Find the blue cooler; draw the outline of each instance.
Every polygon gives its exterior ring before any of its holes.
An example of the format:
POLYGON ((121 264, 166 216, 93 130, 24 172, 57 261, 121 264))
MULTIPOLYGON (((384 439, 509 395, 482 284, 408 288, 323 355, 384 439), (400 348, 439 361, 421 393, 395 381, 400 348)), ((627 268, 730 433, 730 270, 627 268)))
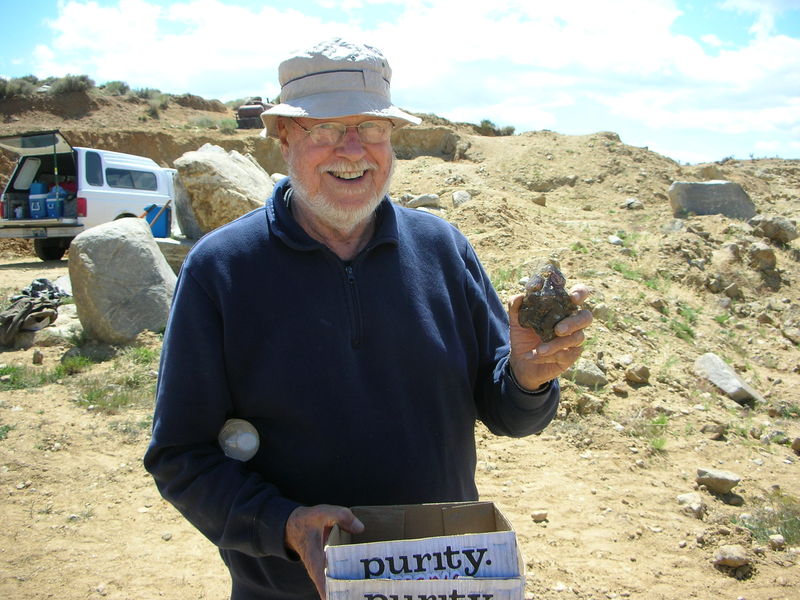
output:
POLYGON ((44 219, 47 215, 47 210, 46 206, 47 198, 47 193, 41 194, 29 194, 29 218, 34 219, 44 219))
POLYGON ((162 206, 154 204, 145 208, 146 213, 145 217, 147 222, 151 224, 151 230, 154 237, 159 238, 164 238, 169 237, 171 225, 171 207, 166 207, 154 224, 153 222, 155 218, 161 210, 162 206))
POLYGON ((63 212, 64 200, 60 199, 52 198, 48 196, 46 203, 46 214, 47 218, 60 218, 63 216, 63 212))
POLYGON ((49 192, 47 195, 46 206, 46 214, 47 218, 59 218, 63 216, 63 212, 64 200, 67 195, 67 191, 59 185, 55 185, 49 192))
POLYGON ((47 194, 48 190, 46 184, 41 182, 34 182, 30 184, 29 194, 47 194))

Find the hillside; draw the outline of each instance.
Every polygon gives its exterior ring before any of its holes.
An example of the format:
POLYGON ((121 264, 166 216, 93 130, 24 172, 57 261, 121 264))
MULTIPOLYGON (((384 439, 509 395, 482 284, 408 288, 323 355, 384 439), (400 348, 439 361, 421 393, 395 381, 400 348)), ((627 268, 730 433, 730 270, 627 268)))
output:
MULTIPOLYGON (((399 160, 390 194, 397 199, 437 193, 442 207, 427 207, 457 225, 470 239, 503 298, 517 292, 530 260, 543 254, 557 256, 569 280, 590 285, 596 320, 584 349, 585 369, 603 375, 607 384, 582 385, 565 379, 560 416, 542 435, 520 440, 496 439, 479 426, 479 488, 483 498, 497 502, 516 527, 526 559, 529 597, 542 599, 599 598, 789 600, 800 586, 800 456, 789 446, 800 434, 800 239, 784 245, 766 243, 776 258, 775 270, 758 270, 747 258, 760 239, 749 224, 717 215, 674 220, 666 194, 672 181, 732 180, 744 186, 760 213, 800 220, 800 161, 769 159, 684 166, 644 148, 630 147, 609 131, 571 137, 544 130, 507 137, 478 137, 472 127, 425 115, 419 131, 445 127, 458 142, 457 161, 427 154, 399 160), (694 360, 711 351, 722 358, 765 399, 754 406, 740 406, 693 372, 694 360), (698 468, 730 470, 741 478, 734 497, 711 494, 694 483, 698 468), (713 560, 721 546, 741 544, 750 563, 742 568, 714 567, 713 560), (702 520, 683 511, 676 496, 697 491, 705 508, 702 520), (767 538, 780 529, 788 542, 784 548, 767 538), (471 199, 454 207, 453 192, 467 191, 471 199)), ((0 536, 0 596, 11 598, 223 598, 227 592, 227 577, 213 547, 162 501, 139 463, 146 445, 151 399, 143 392, 126 407, 101 410, 86 398, 86 383, 107 380, 150 392, 159 344, 157 335, 145 335, 135 349, 95 349, 105 360, 20 389, 0 388, 0 472, 7 526, 0 536)), ((0 102, 0 135, 36 129, 61 129, 72 143, 146 155, 164 165, 207 142, 253 154, 269 172, 280 169, 274 144, 249 130, 227 134, 195 125, 233 116, 206 102, 172 103, 155 118, 142 119, 145 105, 118 98, 79 94, 61 100, 42 98, 33 103, 0 102)), ((41 276, 53 278, 66 272, 66 262, 38 263, 25 244, 0 242, 0 291, 5 296, 41 276)), ((54 370, 74 349, 48 346, 41 367, 31 367, 33 348, 0 352, 0 364, 54 370)), ((0 182, 11 164, 0 156, 0 182)))

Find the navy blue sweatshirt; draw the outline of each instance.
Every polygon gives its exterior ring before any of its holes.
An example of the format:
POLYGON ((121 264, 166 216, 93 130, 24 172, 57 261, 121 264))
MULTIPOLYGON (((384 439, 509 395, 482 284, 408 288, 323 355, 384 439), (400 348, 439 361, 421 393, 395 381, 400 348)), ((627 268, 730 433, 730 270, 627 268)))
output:
POLYGON ((316 592, 301 564, 286 554, 283 529, 290 512, 300 504, 373 505, 476 500, 474 423, 480 418, 494 434, 521 436, 541 431, 553 417, 560 397, 557 381, 545 393, 529 394, 517 388, 507 373, 508 325, 506 313, 468 241, 456 228, 436 216, 400 207, 385 199, 378 208, 375 235, 354 260, 347 263, 309 236, 295 223, 287 196, 291 181, 280 182, 266 205, 207 235, 196 244, 181 270, 163 346, 152 440, 144 461, 164 497, 219 548, 233 578, 233 600, 263 598, 292 600, 316 598, 316 592), (218 433, 228 418, 244 418, 258 429, 261 444, 255 457, 244 463, 225 457, 217 442, 218 433))

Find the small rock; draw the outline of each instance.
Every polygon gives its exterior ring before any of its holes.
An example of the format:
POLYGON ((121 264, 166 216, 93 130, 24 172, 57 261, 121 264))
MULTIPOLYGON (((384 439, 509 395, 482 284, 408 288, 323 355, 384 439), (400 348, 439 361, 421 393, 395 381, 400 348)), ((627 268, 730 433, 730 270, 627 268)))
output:
POLYGON ((731 506, 740 507, 744 505, 744 498, 740 495, 730 492, 719 496, 723 503, 731 506))
POLYGON ((37 365, 41 365, 43 362, 43 353, 37 348, 33 350, 32 359, 32 364, 37 365))
POLYGON ((624 245, 624 241, 619 237, 615 235, 609 235, 607 239, 607 240, 610 244, 618 246, 622 246, 624 245))
POLYGON ((722 470, 698 468, 696 481, 698 485, 705 486, 710 492, 720 494, 727 494, 741 481, 741 477, 731 472, 722 470))
POLYGON ((707 508, 700 494, 694 492, 679 495, 677 498, 679 505, 683 507, 683 512, 698 519, 703 519, 707 511, 707 508))
POLYGON ((736 544, 726 545, 720 547, 715 554, 714 559, 714 564, 718 566, 738 567, 750 564, 746 549, 740 545, 736 544))
POLYGON ((783 327, 781 330, 782 335, 791 342, 795 344, 800 344, 800 328, 796 327, 783 327))
POLYGON ((777 262, 777 258, 774 249, 767 244, 760 242, 756 242, 748 249, 748 257, 750 266, 758 271, 770 271, 775 269, 777 262))
POLYGON ((575 404, 575 408, 580 415, 597 414, 602 413, 605 406, 605 401, 601 398, 584 392, 577 400, 575 404))
POLYGON ((726 425, 719 423, 706 423, 701 429, 701 433, 707 434, 709 438, 716 441, 723 440, 725 436, 727 429, 726 425))
POLYGON ((756 318, 759 323, 764 324, 773 325, 775 324, 774 320, 770 314, 763 312, 758 314, 756 318))
POLYGON ((171 540, 173 536, 172 533, 168 532, 167 532, 163 534, 162 533, 161 539, 164 541, 169 541, 171 540))
POLYGON ((785 549, 785 539, 783 535, 778 534, 774 534, 769 536, 769 544, 771 549, 778 551, 785 549))
POLYGON ((754 234, 765 237, 777 243, 786 244, 799 236, 796 226, 788 219, 779 216, 756 215, 747 222, 754 228, 754 234))
POLYGON ((753 388, 738 376, 735 370, 716 354, 706 353, 696 359, 694 363, 694 373, 711 382, 733 400, 742 405, 758 402, 764 402, 763 397, 753 388))
POLYGON ((645 384, 649 383, 650 373, 649 368, 640 364, 635 364, 628 368, 625 373, 626 381, 633 384, 645 384))
POLYGON ((796 437, 793 441, 791 445, 791 449, 796 452, 800 454, 800 437, 796 437))
POLYGON ((422 194, 413 198, 407 202, 407 206, 410 208, 431 207, 440 208, 440 197, 436 194, 422 194))
POLYGON ((723 292, 728 298, 734 299, 741 298, 743 295, 737 283, 732 283, 724 288, 723 292))
POLYGON ((615 364, 621 367, 626 367, 632 365, 634 359, 632 355, 628 354, 619 356, 615 361, 615 364))
POLYGON ((660 298, 653 298, 647 303, 654 309, 663 314, 667 313, 668 304, 664 299, 660 298))
POLYGON ((471 200, 471 196, 469 192, 463 190, 459 190, 452 194, 452 198, 453 206, 457 208, 458 207, 470 201, 471 200))
POLYGON ((623 397, 627 397, 629 393, 630 389, 627 385, 620 383, 616 383, 612 385, 612 389, 613 393, 619 396, 623 397))
POLYGON ((539 206, 546 206, 546 195, 542 194, 538 196, 533 198, 533 203, 539 206))
POLYGON ((532 520, 537 523, 547 521, 548 519, 548 510, 537 510, 533 512, 532 511, 531 516, 532 520))
POLYGON ((644 204, 636 198, 627 198, 620 206, 620 208, 631 210, 640 210, 644 208, 644 204))
POLYGON ((600 368, 594 363, 585 359, 579 359, 578 362, 565 372, 564 376, 578 384, 589 387, 604 387, 608 382, 600 368))

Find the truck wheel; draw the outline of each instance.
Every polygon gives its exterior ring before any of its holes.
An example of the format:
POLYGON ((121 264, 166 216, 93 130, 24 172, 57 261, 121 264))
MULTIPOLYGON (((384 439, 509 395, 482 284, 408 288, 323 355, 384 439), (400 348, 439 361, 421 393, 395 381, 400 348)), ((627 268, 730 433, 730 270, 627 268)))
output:
POLYGON ((59 260, 63 257, 73 238, 43 238, 41 239, 34 239, 34 250, 37 257, 44 261, 59 260))

